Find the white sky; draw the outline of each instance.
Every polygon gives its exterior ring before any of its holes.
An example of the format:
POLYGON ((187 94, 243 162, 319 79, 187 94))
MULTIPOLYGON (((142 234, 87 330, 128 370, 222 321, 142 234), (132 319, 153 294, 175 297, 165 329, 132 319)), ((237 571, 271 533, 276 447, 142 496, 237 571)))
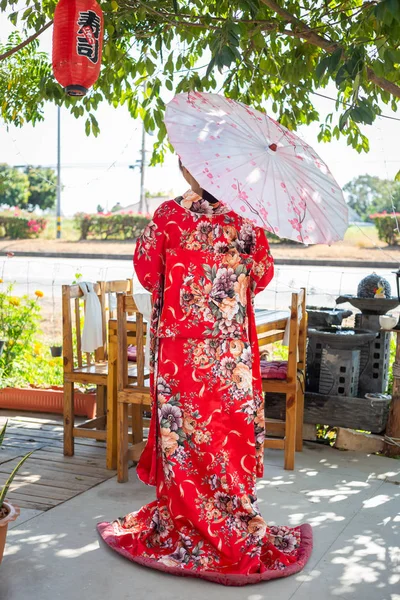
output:
MULTIPOLYGON (((85 119, 76 119, 68 113, 66 109, 62 109, 61 136, 62 181, 64 188, 62 194, 62 213, 68 216, 78 211, 95 212, 98 203, 108 210, 118 201, 125 206, 139 201, 139 169, 132 170, 127 167, 140 158, 141 133, 141 122, 132 120, 124 106, 117 109, 104 104, 95 114, 102 131, 97 138, 85 136, 84 127, 85 119)), ((363 132, 369 137, 371 149, 367 155, 360 154, 348 147, 345 139, 327 144, 317 142, 319 123, 300 128, 299 134, 313 147, 327 164, 341 186, 354 177, 366 173, 384 178, 392 178, 400 168, 399 142, 400 138, 400 121, 378 118, 372 126, 363 126, 363 132)), ((48 166, 57 164, 57 108, 49 104, 45 111, 45 121, 34 127, 27 125, 20 129, 0 123, 0 161, 13 165, 30 164, 48 166)), ((145 188, 153 193, 171 190, 174 194, 183 193, 187 187, 178 170, 176 158, 170 154, 163 167, 146 168, 145 188)), ((332 111, 333 101, 315 97, 315 105, 323 121, 327 113, 332 111)), ((0 15, 0 41, 4 42, 10 30, 4 15, 0 15)), ((51 29, 43 37, 41 49, 51 51, 51 29)), ((383 107, 384 114, 400 118, 400 113, 392 113, 388 107, 383 107)), ((335 88, 320 92, 335 97, 335 88)), ((147 137, 147 149, 152 145, 151 137, 147 137)))

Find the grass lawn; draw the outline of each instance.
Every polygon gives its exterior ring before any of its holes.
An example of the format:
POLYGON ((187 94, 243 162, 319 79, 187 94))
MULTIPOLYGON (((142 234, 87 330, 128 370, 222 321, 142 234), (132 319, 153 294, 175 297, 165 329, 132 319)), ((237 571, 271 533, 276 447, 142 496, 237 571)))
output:
POLYGON ((354 245, 361 248, 371 247, 375 244, 381 246, 386 246, 387 244, 379 240, 378 233, 376 227, 372 225, 364 224, 358 225, 351 225, 348 229, 345 235, 343 242, 350 245, 354 245))
MULTIPOLYGON (((74 223, 74 219, 69 217, 63 217, 61 224, 62 239, 69 241, 78 241, 80 237, 79 231, 75 228, 74 223)), ((41 239, 52 240, 56 239, 56 217, 53 215, 49 216, 45 216, 48 222, 47 226, 45 230, 41 236, 40 235, 41 239)))

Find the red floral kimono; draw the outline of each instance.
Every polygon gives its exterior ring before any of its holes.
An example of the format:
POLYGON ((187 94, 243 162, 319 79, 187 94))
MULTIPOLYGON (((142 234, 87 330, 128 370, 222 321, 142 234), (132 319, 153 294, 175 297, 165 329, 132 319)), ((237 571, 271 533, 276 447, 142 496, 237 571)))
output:
POLYGON ((264 408, 253 304, 254 294, 264 289, 273 277, 273 263, 264 231, 220 204, 211 204, 190 191, 182 197, 165 203, 158 209, 136 246, 134 261, 136 273, 143 286, 152 292, 153 310, 151 329, 151 361, 152 417, 148 441, 137 469, 139 479, 156 487, 157 500, 113 522, 98 524, 99 532, 108 545, 134 562, 170 573, 199 577, 227 585, 243 585, 290 575, 302 569, 311 554, 312 536, 309 524, 294 528, 266 525, 257 505, 256 478, 263 475, 264 408))

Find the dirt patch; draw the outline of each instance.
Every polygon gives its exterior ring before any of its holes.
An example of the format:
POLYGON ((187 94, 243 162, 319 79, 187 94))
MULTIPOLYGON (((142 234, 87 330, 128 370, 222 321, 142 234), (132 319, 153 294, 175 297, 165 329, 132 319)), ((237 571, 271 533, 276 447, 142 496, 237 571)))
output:
POLYGON ((2 508, 0 508, 0 521, 6 517, 7 517, 9 513, 9 509, 5 506, 2 506, 2 508))

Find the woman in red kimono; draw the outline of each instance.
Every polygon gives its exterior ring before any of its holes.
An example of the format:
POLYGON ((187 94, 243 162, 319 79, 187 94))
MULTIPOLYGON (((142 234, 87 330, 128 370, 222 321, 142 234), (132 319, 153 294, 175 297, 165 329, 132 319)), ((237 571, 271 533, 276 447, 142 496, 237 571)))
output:
POLYGON ((157 499, 139 510, 111 523, 101 523, 98 527, 103 538, 113 549, 133 561, 152 568, 180 575, 199 577, 227 585, 243 585, 290 575, 302 569, 311 554, 312 538, 310 525, 292 528, 266 525, 257 505, 256 478, 263 474, 264 408, 253 304, 254 295, 265 288, 273 277, 273 263, 265 233, 200 189, 196 182, 184 168, 182 173, 193 188, 185 196, 163 203, 137 243, 134 260, 136 273, 143 286, 152 292, 153 312, 151 327, 151 363, 152 417, 148 442, 137 467, 138 476, 143 482, 156 487, 157 499))

